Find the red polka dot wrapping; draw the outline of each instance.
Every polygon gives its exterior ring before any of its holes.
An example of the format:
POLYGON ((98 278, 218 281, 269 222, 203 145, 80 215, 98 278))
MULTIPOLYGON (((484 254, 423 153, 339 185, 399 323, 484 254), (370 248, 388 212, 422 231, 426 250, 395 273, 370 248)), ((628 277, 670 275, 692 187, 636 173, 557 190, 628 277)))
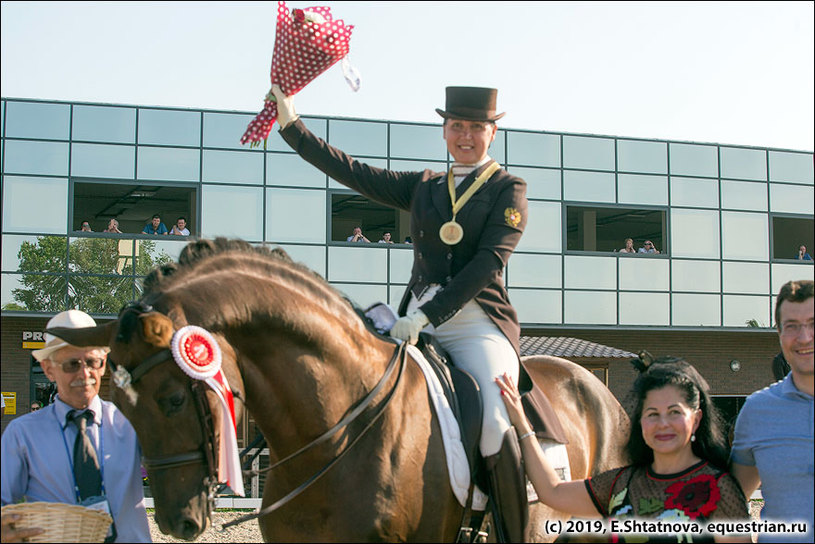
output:
MULTIPOLYGON (((314 79, 348 54, 350 49, 350 41, 353 25, 347 25, 341 20, 333 20, 329 8, 325 6, 317 6, 304 9, 289 10, 284 1, 279 1, 275 43, 271 68, 271 82, 279 84, 284 93, 290 96, 296 94, 314 79)), ((249 124, 246 131, 240 140, 241 144, 257 145, 268 138, 273 124, 277 117, 277 106, 270 91, 265 98, 263 110, 249 124)))

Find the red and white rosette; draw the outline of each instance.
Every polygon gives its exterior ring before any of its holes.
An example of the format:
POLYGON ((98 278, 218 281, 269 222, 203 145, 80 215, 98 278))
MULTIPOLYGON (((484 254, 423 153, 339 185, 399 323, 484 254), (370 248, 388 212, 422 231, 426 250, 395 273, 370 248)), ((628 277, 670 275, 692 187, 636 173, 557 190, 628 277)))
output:
POLYGON ((217 395, 222 405, 221 429, 219 446, 218 477, 221 482, 226 482, 235 493, 241 496, 245 495, 236 437, 236 422, 233 396, 225 375, 221 372, 222 356, 220 348, 214 337, 206 330, 198 326, 188 325, 176 331, 171 341, 171 351, 176 362, 182 370, 193 379, 205 381, 217 395))

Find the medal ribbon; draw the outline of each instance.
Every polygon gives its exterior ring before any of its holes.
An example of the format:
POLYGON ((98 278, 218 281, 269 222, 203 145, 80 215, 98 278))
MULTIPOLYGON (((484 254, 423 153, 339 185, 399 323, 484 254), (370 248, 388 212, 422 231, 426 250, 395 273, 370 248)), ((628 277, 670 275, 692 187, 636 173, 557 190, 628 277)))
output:
POLYGON ((500 165, 495 161, 479 175, 473 183, 457 201, 455 194, 456 190, 453 172, 451 168, 448 174, 448 188, 451 199, 453 217, 452 221, 455 222, 456 215, 477 190, 491 177, 493 173, 500 169, 500 165))

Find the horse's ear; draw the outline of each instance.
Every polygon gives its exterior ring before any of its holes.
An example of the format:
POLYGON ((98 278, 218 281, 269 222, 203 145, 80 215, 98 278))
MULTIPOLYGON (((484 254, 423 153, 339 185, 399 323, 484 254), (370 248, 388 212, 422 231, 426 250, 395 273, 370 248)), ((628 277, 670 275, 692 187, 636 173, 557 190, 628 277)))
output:
POLYGON ((114 320, 106 324, 93 327, 75 328, 58 327, 46 329, 45 332, 61 339, 74 346, 82 347, 91 346, 109 346, 111 337, 118 325, 118 320, 114 320))
POLYGON ((174 331, 173 322, 166 316, 157 312, 150 312, 140 316, 143 329, 143 338, 149 343, 157 347, 165 348, 169 347, 174 331))

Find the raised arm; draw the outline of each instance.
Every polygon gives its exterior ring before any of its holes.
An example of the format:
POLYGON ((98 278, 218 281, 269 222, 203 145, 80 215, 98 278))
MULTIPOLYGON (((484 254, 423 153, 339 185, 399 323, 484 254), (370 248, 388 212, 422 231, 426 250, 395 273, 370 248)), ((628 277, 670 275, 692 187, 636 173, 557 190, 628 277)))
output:
POLYGON ((557 510, 581 517, 588 518, 601 517, 586 488, 585 480, 561 481, 549 462, 535 437, 534 433, 529 422, 524 414, 518 390, 511 377, 505 374, 496 379, 509 415, 510 421, 515 427, 520 439, 520 445, 527 475, 542 502, 557 510))

